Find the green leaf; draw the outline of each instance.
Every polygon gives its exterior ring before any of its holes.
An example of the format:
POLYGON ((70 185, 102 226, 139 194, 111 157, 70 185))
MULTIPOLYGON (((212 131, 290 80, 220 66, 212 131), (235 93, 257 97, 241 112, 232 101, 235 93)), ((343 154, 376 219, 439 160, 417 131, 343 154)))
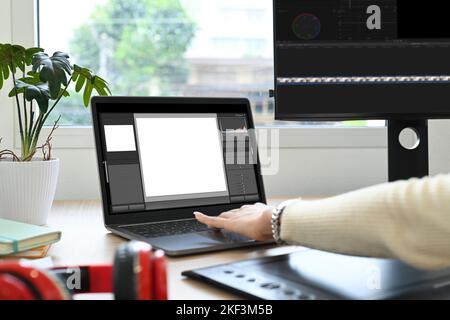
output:
POLYGON ((9 70, 8 66, 4 65, 3 66, 3 72, 5 80, 9 78, 9 70))
POLYGON ((18 80, 16 83, 15 88, 17 89, 17 93, 24 93, 26 100, 29 101, 36 100, 40 110, 42 113, 46 113, 48 109, 50 97, 50 93, 48 84, 46 83, 31 84, 18 80))
MULTIPOLYGON (((18 81, 25 82, 23 83, 34 85, 38 85, 42 83, 39 77, 39 73, 36 73, 31 71, 26 74, 29 76, 22 78, 18 79, 18 81)), ((20 89, 15 87, 10 91, 8 95, 9 97, 13 97, 17 94, 21 94, 25 91, 25 87, 21 87, 20 89)), ((68 91, 63 89, 61 89, 59 95, 57 96, 60 96, 69 97, 70 95, 68 91)))
MULTIPOLYGON (((28 71, 28 76, 23 78, 18 79, 18 81, 28 84, 35 85, 42 83, 39 77, 39 74, 31 71, 29 73, 28 71)), ((21 87, 20 89, 16 86, 9 92, 8 96, 10 97, 14 97, 17 94, 21 94, 25 91, 25 87, 21 87)))
POLYGON ((73 74, 72 77, 72 81, 75 82, 77 81, 79 74, 73 74))
POLYGON ((6 44, 0 44, 0 89, 2 88, 4 81, 8 79, 11 73, 16 73, 18 67, 21 71, 25 71, 25 67, 31 65, 32 56, 37 53, 44 50, 40 48, 32 48, 26 49, 22 46, 18 45, 6 44))
POLYGON ((71 66, 69 62, 69 58, 68 54, 61 52, 55 52, 51 58, 45 52, 40 52, 33 55, 32 62, 33 66, 32 71, 35 72, 39 72, 41 81, 44 82, 48 82, 49 85, 50 95, 52 99, 57 99, 61 89, 61 85, 67 86, 68 83, 67 76, 72 74, 71 66))
POLYGON ((1 66, 0 67, 0 90, 3 86, 4 79, 3 76, 3 72, 1 66))
POLYGON ((90 98, 92 94, 94 87, 90 82, 87 82, 85 88, 83 95, 83 101, 85 106, 87 106, 89 104, 90 98))
POLYGON ((45 51, 41 48, 35 47, 31 48, 26 49, 25 54, 25 59, 26 65, 31 65, 32 63, 32 59, 34 55, 40 52, 41 52, 45 51))
POLYGON ((60 94, 59 93, 60 97, 62 95, 64 97, 69 97, 70 95, 70 94, 67 90, 61 89, 60 94))
POLYGON ((89 104, 90 99, 94 90, 101 96, 112 95, 107 81, 102 78, 98 76, 93 74, 91 70, 77 65, 74 65, 72 80, 77 82, 76 83, 75 91, 77 92, 81 91, 84 86, 83 99, 84 105, 87 107, 89 104))
POLYGON ((15 72, 17 67, 24 64, 25 54, 25 48, 21 46, 17 45, 7 44, 0 44, 0 66, 3 70, 4 74, 4 78, 6 81, 7 77, 4 69, 9 68, 13 72, 15 72))
POLYGON ((76 92, 78 92, 83 88, 84 84, 86 81, 86 77, 78 76, 78 74, 76 74, 78 77, 78 79, 76 83, 76 87, 75 88, 76 92))

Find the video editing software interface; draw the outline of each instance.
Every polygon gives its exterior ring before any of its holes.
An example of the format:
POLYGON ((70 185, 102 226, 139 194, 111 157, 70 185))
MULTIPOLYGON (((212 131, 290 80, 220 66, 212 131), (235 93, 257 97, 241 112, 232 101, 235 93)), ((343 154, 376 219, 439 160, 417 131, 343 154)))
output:
POLYGON ((261 201, 257 180, 257 168, 255 159, 256 149, 248 124, 246 114, 227 113, 223 114, 187 114, 103 113, 100 117, 104 140, 104 166, 110 198, 111 213, 117 214, 185 207, 194 207, 225 204, 256 202, 261 201))
POLYGON ((376 115, 403 114, 432 114, 448 113, 448 93, 450 89, 450 29, 447 25, 449 11, 445 6, 446 1, 374 0, 274 0, 276 118, 280 119, 299 118, 306 119, 320 118, 324 115, 334 115, 338 118, 353 115, 369 117, 376 115), (442 97, 431 101, 430 97, 442 97))

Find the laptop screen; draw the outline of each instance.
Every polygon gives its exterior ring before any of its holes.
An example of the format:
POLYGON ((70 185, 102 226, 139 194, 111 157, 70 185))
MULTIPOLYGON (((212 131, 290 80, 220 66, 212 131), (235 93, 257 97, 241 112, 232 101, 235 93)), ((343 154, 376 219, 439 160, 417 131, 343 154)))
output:
POLYGON ((117 214, 187 207, 197 207, 227 204, 257 202, 262 200, 258 188, 256 164, 257 159, 255 144, 246 113, 100 113, 100 134, 104 140, 103 146, 104 166, 109 197, 110 213, 117 214))

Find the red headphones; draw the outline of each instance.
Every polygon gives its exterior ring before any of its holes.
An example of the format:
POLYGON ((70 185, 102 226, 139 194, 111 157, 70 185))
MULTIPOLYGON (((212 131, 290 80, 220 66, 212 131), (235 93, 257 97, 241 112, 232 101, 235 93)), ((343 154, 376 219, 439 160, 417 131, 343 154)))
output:
POLYGON ((73 294, 86 293, 113 293, 116 300, 167 300, 167 279, 164 253, 160 250, 153 252, 151 246, 142 242, 132 241, 119 247, 115 255, 113 266, 109 265, 68 267, 60 267, 47 270, 41 270, 21 265, 19 262, 6 262, 0 263, 0 300, 62 300, 71 299, 73 294))

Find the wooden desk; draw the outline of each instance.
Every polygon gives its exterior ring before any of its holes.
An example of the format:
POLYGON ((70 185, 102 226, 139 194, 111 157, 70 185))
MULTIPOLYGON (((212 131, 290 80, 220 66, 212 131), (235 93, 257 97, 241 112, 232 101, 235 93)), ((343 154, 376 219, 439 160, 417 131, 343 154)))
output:
MULTIPOLYGON (((112 263, 114 253, 118 245, 127 241, 110 233, 104 228, 101 205, 100 201, 55 201, 48 223, 50 227, 56 228, 62 231, 62 240, 51 247, 49 254, 53 259, 55 265, 69 265, 108 264, 112 263)), ((241 260, 287 253, 304 249, 297 247, 284 247, 266 246, 247 249, 241 249, 177 258, 168 258, 169 299, 197 299, 201 300, 216 299, 236 299, 236 296, 181 276, 181 271, 241 260)), ((274 204, 282 200, 275 200, 270 202, 274 204)))

